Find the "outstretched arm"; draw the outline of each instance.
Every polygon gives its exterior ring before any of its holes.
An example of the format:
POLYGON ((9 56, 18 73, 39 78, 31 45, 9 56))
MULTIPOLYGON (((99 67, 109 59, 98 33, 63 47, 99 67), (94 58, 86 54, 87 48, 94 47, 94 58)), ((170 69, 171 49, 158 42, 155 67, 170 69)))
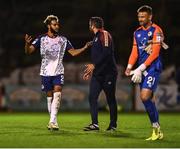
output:
POLYGON ((71 49, 67 51, 73 56, 76 56, 80 54, 84 51, 91 46, 92 46, 92 41, 88 42, 87 42, 84 47, 83 47, 79 49, 71 49))
POLYGON ((25 36, 25 52, 26 54, 30 54, 34 52, 35 51, 35 47, 31 44, 32 38, 32 37, 27 34, 25 36))

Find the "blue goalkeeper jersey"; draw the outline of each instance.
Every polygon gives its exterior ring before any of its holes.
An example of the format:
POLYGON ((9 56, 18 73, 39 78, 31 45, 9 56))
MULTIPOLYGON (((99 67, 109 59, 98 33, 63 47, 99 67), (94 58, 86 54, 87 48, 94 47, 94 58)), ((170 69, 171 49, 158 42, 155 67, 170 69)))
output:
MULTIPOLYGON (((146 47, 150 45, 151 43, 152 47, 150 48, 154 48, 153 47, 153 45, 157 44, 161 44, 161 43, 163 39, 164 38, 163 33, 160 27, 154 24, 153 24, 147 29, 146 29, 143 27, 139 27, 134 33, 134 41, 133 46, 137 46, 138 56, 138 65, 140 65, 146 61, 150 54, 146 51, 146 47)), ((152 71, 160 71, 161 73, 162 69, 161 56, 159 55, 151 64, 147 69, 147 71, 151 70, 152 71)))

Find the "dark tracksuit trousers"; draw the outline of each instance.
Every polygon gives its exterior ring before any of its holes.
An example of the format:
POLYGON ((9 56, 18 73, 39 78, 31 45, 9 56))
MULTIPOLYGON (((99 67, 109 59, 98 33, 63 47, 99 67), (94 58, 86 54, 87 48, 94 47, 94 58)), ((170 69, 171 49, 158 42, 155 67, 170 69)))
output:
POLYGON ((93 75, 91 79, 90 86, 89 96, 90 110, 92 121, 93 124, 98 124, 98 97, 100 93, 103 90, 105 92, 106 98, 110 111, 110 126, 115 127, 117 127, 117 106, 115 94, 116 86, 117 75, 113 75, 95 76, 93 75))

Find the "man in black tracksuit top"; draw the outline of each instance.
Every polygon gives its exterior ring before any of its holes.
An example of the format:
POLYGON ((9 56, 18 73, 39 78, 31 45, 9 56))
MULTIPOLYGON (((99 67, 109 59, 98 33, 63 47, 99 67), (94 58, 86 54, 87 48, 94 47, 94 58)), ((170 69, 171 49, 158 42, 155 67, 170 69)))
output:
POLYGON ((92 17, 89 22, 89 26, 90 30, 91 31, 95 34, 94 38, 92 42, 91 52, 91 56, 92 64, 90 64, 86 65, 86 69, 83 78, 86 80, 90 78, 90 76, 92 76, 90 84, 89 99, 90 106, 90 110, 92 122, 89 126, 85 127, 84 128, 85 131, 95 130, 99 130, 98 121, 98 106, 97 102, 99 94, 103 90, 105 93, 107 101, 110 111, 110 122, 109 126, 106 130, 115 130, 117 126, 117 105, 115 97, 116 84, 117 74, 116 62, 115 61, 114 54, 113 41, 111 36, 108 32, 103 29, 103 19, 99 17, 92 17))

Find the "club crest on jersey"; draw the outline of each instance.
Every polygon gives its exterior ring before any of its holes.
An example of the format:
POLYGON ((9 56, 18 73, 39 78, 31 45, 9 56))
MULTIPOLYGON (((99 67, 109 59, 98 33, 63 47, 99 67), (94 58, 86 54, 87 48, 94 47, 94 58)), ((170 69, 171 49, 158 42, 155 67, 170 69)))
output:
POLYGON ((94 41, 95 42, 99 41, 98 40, 97 36, 94 41))
POLYGON ((148 33, 149 38, 151 35, 152 37, 152 32, 150 30, 148 33))

